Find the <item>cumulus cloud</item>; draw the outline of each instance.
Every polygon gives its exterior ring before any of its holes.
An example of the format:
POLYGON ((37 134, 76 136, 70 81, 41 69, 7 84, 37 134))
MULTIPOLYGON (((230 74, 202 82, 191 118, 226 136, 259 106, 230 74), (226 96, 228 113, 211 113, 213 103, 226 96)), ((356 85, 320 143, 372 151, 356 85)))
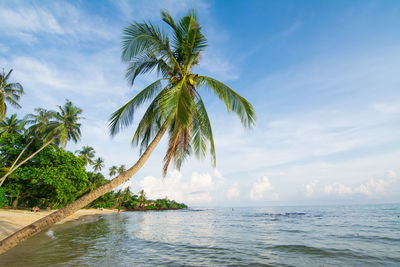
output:
POLYGON ((310 183, 305 185, 304 188, 307 197, 311 197, 312 194, 313 196, 315 186, 317 185, 318 181, 314 181, 310 183))
POLYGON ((354 191, 368 196, 372 196, 378 194, 385 194, 386 190, 392 183, 396 181, 397 177, 397 174, 393 171, 389 171, 385 174, 384 178, 376 178, 378 179, 373 178, 369 179, 366 183, 362 184, 355 189, 354 191))
POLYGON ((182 173, 173 169, 165 179, 151 176, 148 176, 144 178, 139 182, 140 186, 150 198, 162 198, 166 196, 169 198, 179 201, 183 201, 187 203, 207 203, 213 201, 218 193, 221 189, 224 183, 222 175, 217 170, 213 173, 200 173, 194 172, 190 179, 183 179, 182 173))
POLYGON ((335 183, 331 185, 326 185, 324 188, 324 192, 330 195, 333 194, 340 195, 338 196, 343 196, 348 195, 353 193, 353 190, 349 187, 348 187, 343 184, 339 183, 335 183))
POLYGON ((361 194, 370 197, 378 195, 386 194, 386 189, 397 180, 397 176, 396 172, 392 171, 387 171, 383 178, 371 178, 366 182, 352 188, 340 183, 335 183, 331 185, 326 185, 324 188, 324 192, 330 195, 337 195, 342 196, 354 194, 361 194))
MULTIPOLYGON (((253 200, 261 200, 266 198, 265 193, 268 191, 272 191, 272 186, 268 178, 264 176, 264 177, 261 178, 256 180, 253 185, 250 191, 250 199, 253 200)), ((280 199, 279 198, 279 194, 275 192, 271 192, 269 195, 269 199, 276 200, 280 199)))

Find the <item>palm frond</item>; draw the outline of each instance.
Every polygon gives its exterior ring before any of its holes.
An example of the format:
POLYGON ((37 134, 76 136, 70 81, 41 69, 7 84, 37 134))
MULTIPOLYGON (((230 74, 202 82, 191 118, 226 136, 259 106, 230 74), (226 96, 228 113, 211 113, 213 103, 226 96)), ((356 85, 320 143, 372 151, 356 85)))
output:
POLYGON ((225 104, 229 112, 232 111, 236 113, 239 117, 243 125, 250 128, 254 126, 256 117, 254 109, 252 105, 244 98, 230 88, 226 85, 219 81, 209 77, 205 76, 199 76, 197 80, 197 86, 204 86, 212 90, 225 104))
POLYGON ((109 126, 111 135, 114 136, 124 127, 129 126, 133 121, 134 113, 138 107, 147 101, 151 100, 162 88, 161 78, 146 87, 127 103, 111 115, 110 120, 109 126))

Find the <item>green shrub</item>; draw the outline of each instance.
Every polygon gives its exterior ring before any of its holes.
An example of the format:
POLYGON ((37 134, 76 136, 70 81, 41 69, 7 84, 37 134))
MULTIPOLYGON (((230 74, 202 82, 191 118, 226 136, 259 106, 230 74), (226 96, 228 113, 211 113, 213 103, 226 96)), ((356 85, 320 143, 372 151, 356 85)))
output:
POLYGON ((5 192, 3 188, 0 188, 0 207, 3 207, 7 205, 8 201, 5 195, 5 192))

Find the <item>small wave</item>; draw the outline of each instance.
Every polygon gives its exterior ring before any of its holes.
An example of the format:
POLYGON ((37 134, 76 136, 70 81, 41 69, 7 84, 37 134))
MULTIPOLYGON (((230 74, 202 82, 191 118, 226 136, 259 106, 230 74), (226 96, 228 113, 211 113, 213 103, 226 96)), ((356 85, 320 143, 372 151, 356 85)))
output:
POLYGON ((400 238, 396 238, 381 236, 368 236, 356 234, 350 234, 341 236, 335 235, 331 235, 334 237, 346 239, 360 239, 370 241, 378 241, 378 240, 394 242, 399 242, 400 240, 400 238))
POLYGON ((45 233, 48 237, 49 237, 54 240, 56 238, 54 234, 54 231, 50 230, 45 233))
POLYGON ((368 255, 362 254, 357 253, 349 249, 326 249, 313 247, 302 245, 278 245, 270 248, 274 250, 290 252, 298 253, 307 255, 311 255, 323 257, 333 257, 331 258, 339 257, 343 257, 367 260, 365 259, 374 260, 380 260, 379 258, 368 255))
POLYGON ((303 216, 307 215, 307 213, 299 212, 291 212, 287 213, 258 213, 246 216, 249 217, 274 217, 272 218, 281 217, 294 217, 303 216))

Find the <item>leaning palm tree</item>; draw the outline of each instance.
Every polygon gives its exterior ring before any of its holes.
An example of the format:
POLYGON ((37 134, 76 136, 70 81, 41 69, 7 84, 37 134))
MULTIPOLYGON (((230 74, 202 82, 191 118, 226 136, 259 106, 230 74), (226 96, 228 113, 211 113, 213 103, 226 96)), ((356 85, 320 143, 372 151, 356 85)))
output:
POLYGON ((101 170, 104 166, 104 160, 100 157, 99 157, 94 161, 93 165, 93 169, 95 173, 101 170))
POLYGON ((23 160, 19 163, 12 167, 0 180, 0 186, 4 183, 5 179, 19 167, 23 164, 28 161, 50 144, 55 142, 63 147, 65 147, 68 141, 72 140, 76 143, 80 138, 80 123, 77 121, 82 118, 78 116, 82 113, 82 109, 75 107, 68 99, 64 105, 65 106, 59 106, 59 112, 53 112, 53 119, 49 121, 44 127, 34 127, 35 130, 39 132, 46 132, 46 135, 43 140, 44 144, 36 151, 23 160))
POLYGON ((114 165, 113 166, 109 168, 109 174, 110 176, 114 176, 116 173, 117 175, 118 167, 114 165))
POLYGON ((7 103, 17 108, 21 107, 18 102, 18 101, 23 93, 24 93, 23 88, 20 83, 9 83, 8 80, 13 70, 11 69, 6 75, 3 69, 3 71, 0 75, 0 122, 5 117, 7 110, 7 103))
POLYGON ((82 150, 79 150, 75 152, 78 153, 79 157, 80 158, 84 160, 86 166, 87 164, 92 165, 94 164, 93 158, 95 157, 95 151, 93 147, 88 146, 84 146, 83 145, 82 150))
POLYGON ((158 72, 161 78, 150 84, 112 115, 110 121, 110 131, 113 136, 133 122, 133 115, 142 104, 149 102, 149 106, 140 120, 132 140, 133 145, 139 145, 141 155, 138 161, 131 167, 110 181, 65 207, 33 223, 0 242, 0 253, 14 246, 19 242, 63 219, 131 178, 144 164, 167 130, 169 139, 167 152, 164 159, 164 175, 171 160, 178 169, 186 157, 193 153, 199 157, 205 157, 208 146, 215 165, 215 151, 211 125, 202 99, 200 95, 200 89, 208 89, 224 102, 228 110, 237 114, 244 126, 250 127, 254 125, 255 117, 254 109, 249 102, 226 85, 221 82, 209 77, 193 73, 194 67, 199 64, 200 55, 207 45, 206 39, 202 33, 195 13, 191 12, 176 22, 167 12, 162 12, 162 18, 171 28, 172 35, 171 39, 157 27, 150 23, 134 23, 128 26, 123 33, 122 50, 122 58, 128 65, 126 76, 132 85, 138 75, 150 72, 154 70, 158 72))

